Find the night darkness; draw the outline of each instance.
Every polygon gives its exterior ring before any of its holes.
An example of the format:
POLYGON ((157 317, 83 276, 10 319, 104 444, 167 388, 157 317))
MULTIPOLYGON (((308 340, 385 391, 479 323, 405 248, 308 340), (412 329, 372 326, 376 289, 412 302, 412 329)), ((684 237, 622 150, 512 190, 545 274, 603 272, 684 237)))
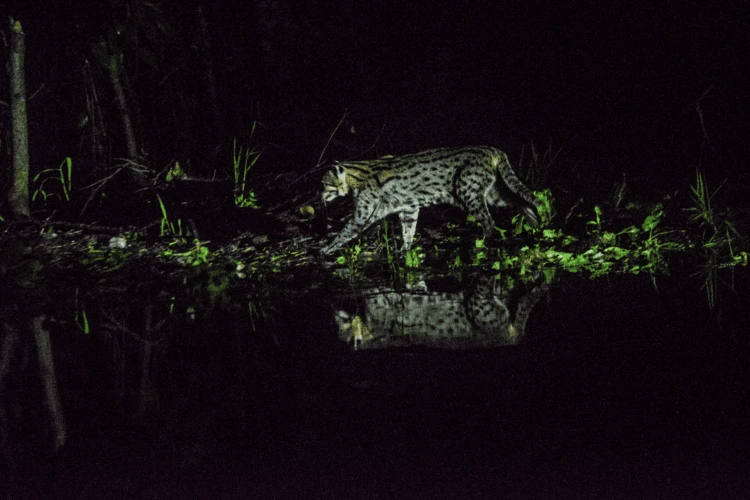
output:
MULTIPOLYGON (((608 186, 625 172, 648 186, 673 189, 691 177, 699 164, 719 180, 744 173, 748 61, 747 11, 740 3, 646 2, 620 8, 596 2, 526 3, 505 6, 503 2, 432 3, 368 2, 216 2, 203 6, 210 36, 210 58, 217 82, 221 131, 213 130, 201 63, 195 2, 158 3, 159 10, 124 2, 92 2, 83 8, 28 2, 11 10, 27 32, 27 83, 30 94, 40 90, 30 102, 31 159, 38 168, 53 166, 61 156, 80 154, 81 134, 75 120, 83 110, 82 65, 92 43, 104 36, 114 23, 133 35, 120 35, 138 136, 154 169, 178 159, 210 170, 211 153, 235 137, 246 138, 254 119, 263 124, 265 151, 274 163, 267 168, 305 170, 313 166, 340 117, 348 111, 347 121, 325 156, 329 160, 419 151, 426 148, 484 144, 497 146, 516 159, 524 146, 563 148, 559 168, 561 178, 569 171, 608 186), (707 156, 696 105, 699 101, 713 154, 707 156)), ((122 154, 123 145, 113 138, 113 154, 122 154)))
MULTIPOLYGON (((400 345, 353 354, 340 340, 333 313, 343 303, 359 314, 373 294, 331 262, 317 254, 338 213, 320 201, 322 169, 333 162, 405 155, 429 149, 487 145, 503 150, 514 166, 528 165, 531 152, 554 154, 543 176, 523 179, 535 191, 550 189, 556 204, 551 229, 590 235, 595 204, 613 212, 612 192, 625 179, 634 210, 604 226, 611 236, 627 224, 646 234, 644 218, 659 211, 684 223, 697 170, 704 174, 719 215, 732 214, 737 241, 747 245, 750 147, 750 10, 746 2, 650 1, 478 2, 257 0, 101 0, 85 2, 30 0, 0 3, 3 73, 0 85, 0 256, 0 287, 0 393, 0 486, 7 471, 19 493, 16 497, 81 498, 223 498, 419 498, 539 498, 710 498, 747 496, 749 378, 746 327, 747 280, 736 261, 719 271, 720 305, 706 307, 707 277, 724 263, 704 247, 709 225, 665 230, 684 250, 669 274, 616 273, 588 281, 577 270, 535 288, 518 279, 511 305, 534 293, 528 339, 513 347, 446 350, 400 345), (32 220, 15 221, 5 197, 11 173, 8 16, 23 23, 31 177, 70 158, 75 170, 73 199, 32 202, 32 220), (40 317, 50 326, 68 431, 67 447, 54 455, 31 340, 12 357, 11 340, 40 317), (232 203, 233 142, 262 152, 248 182, 258 195, 259 210, 241 210, 232 203), (138 153, 132 159, 118 98, 106 66, 116 56, 138 153), (175 216, 197 225, 196 240, 160 230, 158 199, 175 216), (166 183, 165 174, 177 161, 193 183, 166 183), (137 163, 149 180, 126 174, 137 163)), ((480 248, 459 209, 449 208, 419 218, 418 239, 432 258, 467 264, 480 248), (441 253, 446 221, 457 223, 460 242, 441 253)), ((473 301, 487 276, 501 281, 487 260, 454 281, 437 280, 449 314, 473 301)), ((529 249, 531 235, 490 242, 488 251, 529 249)), ((381 251, 362 268, 390 273, 381 251)), ((578 252, 588 243, 582 235, 566 252, 578 252)), ((468 318, 469 329, 485 318, 468 318)))

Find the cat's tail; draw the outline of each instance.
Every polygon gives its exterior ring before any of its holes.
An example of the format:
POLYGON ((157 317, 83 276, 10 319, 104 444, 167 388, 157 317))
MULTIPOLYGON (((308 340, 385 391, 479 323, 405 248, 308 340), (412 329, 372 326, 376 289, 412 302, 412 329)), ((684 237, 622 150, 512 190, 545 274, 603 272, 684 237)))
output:
POLYGON ((541 204, 531 190, 517 177, 512 168, 506 154, 499 151, 499 158, 497 164, 497 168, 502 181, 495 184, 500 194, 501 198, 506 199, 514 206, 520 209, 530 224, 534 227, 539 227, 540 223, 540 214, 541 204))

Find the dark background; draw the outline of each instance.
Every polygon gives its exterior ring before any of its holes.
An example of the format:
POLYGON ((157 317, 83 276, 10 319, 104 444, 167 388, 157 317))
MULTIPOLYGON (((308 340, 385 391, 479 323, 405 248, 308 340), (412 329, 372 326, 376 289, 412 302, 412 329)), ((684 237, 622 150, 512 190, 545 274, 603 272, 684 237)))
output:
MULTIPOLYGON (((336 124, 348 113, 323 158, 327 161, 406 153, 434 147, 486 144, 505 149, 514 163, 534 144, 538 151, 563 148, 547 181, 574 190, 593 183, 606 192, 626 173, 637 188, 655 196, 686 187, 698 166, 707 172, 710 187, 730 177, 734 188, 746 179, 747 135, 748 9, 742 2, 636 2, 617 6, 604 2, 426 2, 214 1, 201 4, 209 32, 210 56, 202 59, 197 1, 153 2, 112 0, 93 2, 15 2, 4 8, 23 23, 26 39, 32 169, 56 168, 63 157, 74 156, 74 164, 86 169, 87 129, 75 126, 85 103, 84 63, 94 42, 114 37, 123 54, 127 91, 144 163, 157 170, 178 159, 196 176, 230 168, 232 139, 257 146, 265 152, 258 171, 308 170, 314 166, 336 124), (213 70, 217 84, 219 119, 212 119, 205 75, 213 70), (251 140, 250 131, 255 120, 260 124, 251 140)), ((125 155, 113 95, 101 68, 93 63, 92 72, 114 158, 125 155)), ((3 106, 4 129, 9 115, 3 106)))
MULTIPOLYGON (((633 191, 657 199, 676 191, 687 193, 699 166, 713 190, 726 179, 716 203, 747 203, 748 8, 741 2, 631 2, 617 6, 604 2, 316 2, 303 0, 202 3, 211 49, 204 55, 197 1, 116 1, 74 2, 32 0, 0 4, 0 25, 7 38, 7 13, 22 22, 26 37, 26 70, 32 174, 58 166, 65 156, 72 156, 77 190, 107 175, 106 167, 90 154, 92 135, 106 133, 109 163, 127 154, 114 99, 105 71, 93 61, 91 46, 106 40, 122 52, 126 91, 144 164, 158 172, 177 159, 195 177, 231 170, 232 140, 263 150, 256 174, 308 172, 314 167, 338 122, 345 118, 324 154, 326 161, 405 153, 435 147, 486 144, 504 149, 515 164, 532 148, 562 150, 541 186, 572 203, 584 192, 605 197, 625 172, 633 191), (91 92, 97 92, 103 130, 77 126, 91 92), (214 73, 218 99, 212 103, 207 75, 214 73)), ((353 358, 345 375, 328 369, 340 360, 307 329, 288 324, 313 311, 333 329, 329 307, 306 301, 278 307, 279 331, 308 341, 268 356, 252 343, 237 355, 238 378, 226 365, 227 352, 239 352, 222 333, 231 324, 222 317, 194 327, 200 337, 174 336, 190 345, 163 358, 173 404, 145 432, 136 432, 118 420, 116 395, 106 392, 107 375, 88 375, 99 367, 73 343, 67 361, 59 356, 58 371, 80 369, 79 384, 62 385, 73 437, 55 477, 77 498, 94 497, 120 474, 147 498, 195 488, 154 465, 196 452, 199 467, 216 460, 204 475, 244 477, 249 464, 273 466, 286 460, 300 431, 322 429, 310 450, 326 458, 341 438, 344 452, 332 458, 336 472, 313 479, 343 476, 380 483, 382 476, 348 458, 370 445, 376 467, 397 469, 408 480, 409 469, 387 461, 394 451, 406 450, 408 463, 433 465, 432 456, 452 458, 444 468, 425 468, 424 477, 442 476, 435 493, 453 497, 451 464, 473 455, 486 477, 518 476, 520 482, 578 489, 577 478, 617 471, 624 483, 671 488, 671 480, 733 488, 747 471, 747 364, 744 314, 723 320, 733 333, 721 338, 705 312, 699 278, 681 279, 652 288, 646 277, 629 286, 603 279, 594 284, 616 296, 560 288, 536 320, 542 342, 510 350, 451 355, 438 354, 353 358), (223 462, 238 449, 244 460, 223 462), (564 467, 553 471, 555 458, 563 457, 564 467)), ((0 103, 0 185, 6 186, 8 167, 8 107, 0 103)), ((7 78, 1 78, 0 100, 7 102, 7 78)), ((323 468, 327 461, 299 460, 323 468)), ((30 427, 47 428, 41 416, 30 427)), ((75 331, 77 343, 92 339, 75 331)), ((747 303, 739 295, 730 305, 747 303)))

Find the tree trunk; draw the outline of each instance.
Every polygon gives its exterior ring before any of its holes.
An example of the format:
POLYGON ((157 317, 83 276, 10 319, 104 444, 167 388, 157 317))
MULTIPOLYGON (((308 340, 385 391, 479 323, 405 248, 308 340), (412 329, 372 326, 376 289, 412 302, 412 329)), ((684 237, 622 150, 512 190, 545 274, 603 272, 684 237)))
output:
MULTIPOLYGON (((112 62, 109 67, 109 76, 115 93, 116 101, 116 105, 121 118, 123 128, 123 132, 125 136, 128 154, 128 159, 134 163, 138 163, 138 150, 129 110, 126 99, 124 89, 120 80, 120 66, 119 62, 112 62)), ((113 60, 117 56, 112 56, 113 60)))
POLYGON ((52 349, 49 332, 44 327, 45 315, 41 315, 36 317, 32 320, 34 335, 38 358, 40 372, 45 398, 45 403, 50 414, 54 440, 53 447, 56 452, 63 447, 66 441, 66 425, 59 394, 53 360, 52 349))
MULTIPOLYGON (((115 105, 120 118, 127 149, 127 158, 131 163, 131 167, 136 167, 139 163, 139 157, 137 143, 124 88, 121 80, 122 72, 122 52, 106 39, 102 38, 99 43, 92 45, 92 52, 96 60, 106 73, 115 95, 115 105)), ((129 171, 132 179, 141 187, 146 187, 150 185, 148 177, 139 168, 130 168, 129 171)))
MULTIPOLYGON (((15 351, 20 339, 20 332, 8 322, 2 321, 2 342, 0 345, 0 394, 4 394, 4 382, 10 373, 10 365, 15 351)), ((0 453, 6 464, 12 465, 12 455, 10 450, 9 435, 10 433, 8 420, 5 408, 9 404, 6 397, 4 405, 0 405, 0 453)), ((3 313, 8 312, 3 309, 3 313)))
POLYGON ((10 71, 12 142, 12 181, 8 194, 8 200, 13 214, 17 217, 30 217, 29 192, 29 159, 27 117, 24 66, 24 35, 20 21, 15 21, 10 17, 10 71))
MULTIPOLYGON (((3 391, 3 385, 6 377, 10 372, 10 365, 16 346, 18 343, 20 338, 20 334, 18 330, 8 322, 2 321, 2 333, 3 331, 2 342, 0 345, 0 395, 3 391)), ((3 310, 4 314, 7 310, 3 310)))
POLYGON ((159 408, 159 399, 158 388, 156 384, 151 366, 154 347, 152 340, 154 325, 154 304, 149 300, 144 307, 145 317, 144 334, 141 346, 141 373, 137 414, 139 416, 147 416, 156 414, 159 408))

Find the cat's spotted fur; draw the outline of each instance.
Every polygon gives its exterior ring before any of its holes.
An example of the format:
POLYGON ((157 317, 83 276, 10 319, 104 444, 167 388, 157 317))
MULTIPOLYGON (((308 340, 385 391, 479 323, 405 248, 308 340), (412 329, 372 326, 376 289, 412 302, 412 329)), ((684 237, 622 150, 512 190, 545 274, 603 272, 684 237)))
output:
POLYGON ((355 349, 367 349, 399 346, 426 345, 451 348, 510 345, 518 344, 524 337, 527 322, 535 306, 548 290, 547 284, 537 284, 526 293, 519 296, 517 301, 511 301, 511 290, 503 290, 487 277, 482 277, 465 291, 446 293, 428 292, 424 283, 421 289, 398 291, 391 289, 372 289, 366 291, 356 314, 351 314, 342 309, 337 311, 335 318, 339 329, 339 337, 355 349), (516 304, 512 309, 511 302, 516 304))
POLYGON ((495 224, 487 206, 513 206, 520 209, 532 225, 539 225, 539 204, 535 196, 516 176, 505 153, 492 147, 481 146, 450 149, 436 149, 399 157, 384 157, 376 160, 336 163, 323 178, 323 201, 327 203, 340 196, 353 195, 355 204, 354 213, 331 243, 321 250, 325 254, 332 253, 360 234, 367 227, 391 214, 398 213, 402 228, 403 250, 411 249, 420 208, 438 204, 450 204, 465 208, 483 227, 486 235, 490 234, 495 224))

